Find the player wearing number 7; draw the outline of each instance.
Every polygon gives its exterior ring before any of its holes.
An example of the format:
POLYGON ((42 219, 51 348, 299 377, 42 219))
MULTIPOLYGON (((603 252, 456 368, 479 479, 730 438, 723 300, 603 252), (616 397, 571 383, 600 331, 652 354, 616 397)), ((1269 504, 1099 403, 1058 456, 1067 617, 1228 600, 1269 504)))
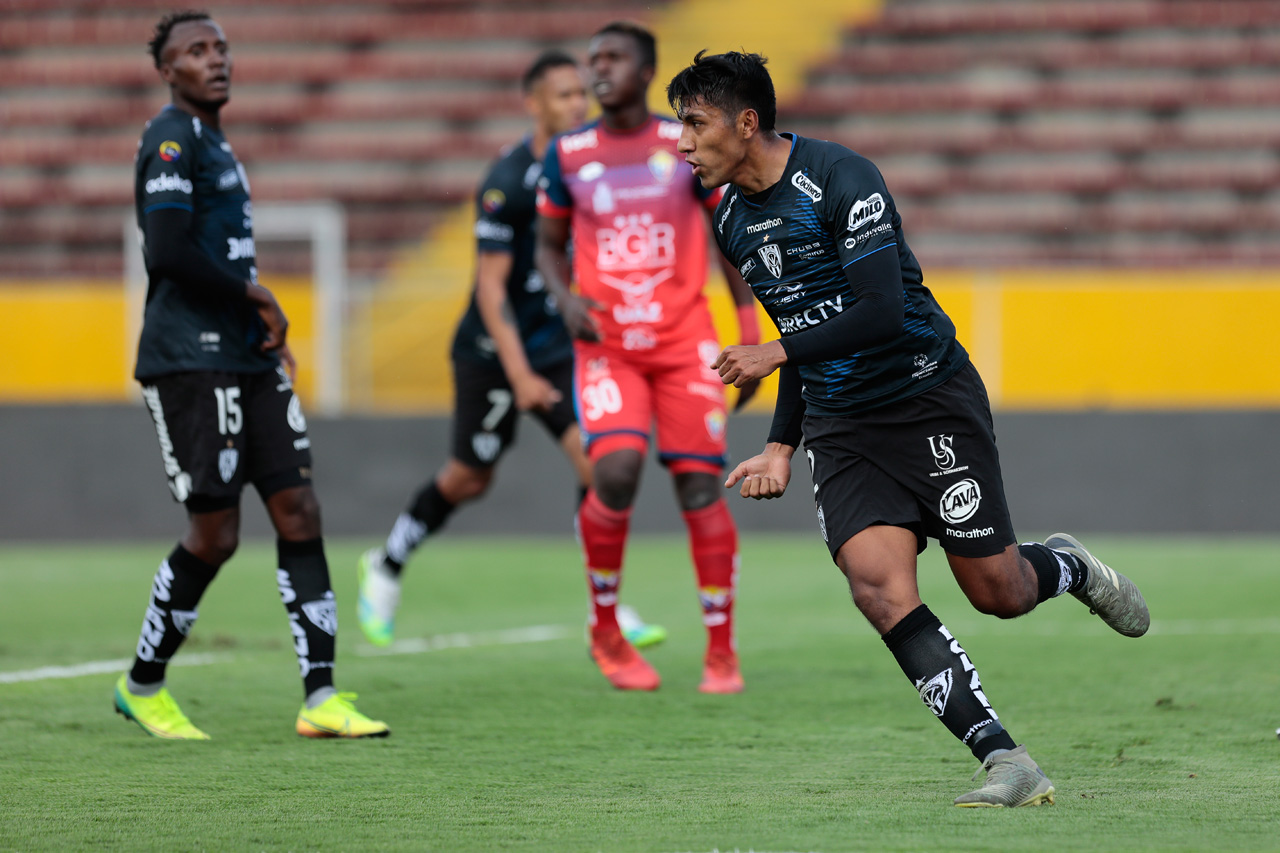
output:
MULTIPOLYGON (((674 151, 680 124, 649 114, 645 98, 656 62, 654 36, 635 24, 615 23, 597 32, 589 44, 589 69, 603 118, 558 138, 548 151, 538 201, 538 266, 557 299, 574 340, 576 402, 592 465, 592 488, 579 509, 578 520, 591 600, 591 654, 607 679, 619 689, 657 689, 660 677, 619 631, 616 606, 630 515, 651 430, 656 422, 659 459, 673 474, 677 499, 687 526, 708 642, 700 691, 732 694, 743 687, 734 640, 732 620, 738 558, 736 528, 718 488, 724 463, 726 418, 723 389, 710 365, 719 349, 703 293, 708 261, 707 220, 720 194, 703 190, 674 151), (572 232, 572 272, 568 251, 572 232)), ((759 335, 751 294, 732 266, 725 266, 745 343, 755 343, 759 335)), ((750 396, 753 385, 741 389, 740 402, 750 396)))
POLYGON ((251 482, 263 500, 277 535, 276 581, 288 615, 305 694, 295 731, 309 737, 386 736, 387 725, 364 716, 332 686, 337 613, 323 546, 318 502, 312 486, 310 443, 301 406, 292 389, 294 363, 286 344, 287 320, 270 291, 258 285, 248 181, 220 127, 220 110, 229 97, 232 60, 224 32, 206 13, 184 12, 162 18, 149 45, 158 72, 170 88, 172 102, 147 124, 136 155, 135 202, 149 284, 135 374, 156 429, 169 488, 188 513, 188 531, 156 571, 132 669, 116 683, 115 708, 154 736, 172 739, 209 739, 181 711, 165 686, 166 666, 193 627, 201 595, 238 545, 241 491, 251 482))

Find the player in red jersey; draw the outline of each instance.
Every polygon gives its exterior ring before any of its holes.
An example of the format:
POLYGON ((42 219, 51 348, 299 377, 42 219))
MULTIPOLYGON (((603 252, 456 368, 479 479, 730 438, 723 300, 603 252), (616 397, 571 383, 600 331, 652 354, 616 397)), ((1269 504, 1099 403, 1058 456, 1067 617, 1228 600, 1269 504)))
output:
MULTIPOLYGON (((725 461, 725 402, 717 373, 709 367, 720 351, 703 292, 708 264, 708 220, 721 195, 704 189, 676 151, 681 124, 649 114, 645 94, 656 67, 655 37, 638 25, 621 22, 606 25, 590 41, 588 66, 603 118, 558 138, 548 150, 539 191, 537 265, 557 301, 575 345, 575 401, 592 465, 592 487, 577 513, 591 596, 591 653, 604 675, 619 689, 657 689, 660 676, 623 637, 617 624, 616 603, 629 520, 652 427, 656 424, 659 458, 673 475, 678 502, 686 521, 709 641, 700 691, 731 694, 743 690, 732 625, 738 555, 736 528, 718 488, 725 461), (569 246, 572 231, 573 261, 570 271, 569 246)), ((751 292, 735 269, 724 264, 738 314, 742 341, 756 343, 760 336, 751 292)), ((739 396, 739 406, 756 390, 754 384, 739 396)))

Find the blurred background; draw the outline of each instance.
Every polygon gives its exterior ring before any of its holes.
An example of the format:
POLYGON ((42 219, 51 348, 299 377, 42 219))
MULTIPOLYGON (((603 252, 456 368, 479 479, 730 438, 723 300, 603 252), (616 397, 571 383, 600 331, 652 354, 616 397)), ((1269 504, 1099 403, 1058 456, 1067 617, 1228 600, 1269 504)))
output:
MULTIPOLYGON (((1280 375, 1275 348, 1280 301, 1280 3, 1273 0, 691 0, 366 0, 229 0, 206 7, 225 28, 237 64, 223 126, 252 180, 260 276, 286 306, 317 455, 317 481, 330 533, 380 534, 412 490, 445 459, 451 398, 448 344, 471 287, 473 191, 489 162, 527 129, 516 79, 542 49, 558 46, 584 58, 588 35, 611 19, 639 20, 657 33, 660 59, 651 105, 666 113, 661 89, 697 50, 747 49, 768 55, 779 93, 779 128, 844 143, 881 167, 929 285, 953 318, 992 395, 1015 523, 1029 531, 1053 527, 1117 531, 1274 531, 1280 475, 1280 375)), ((169 99, 145 50, 154 21, 173 4, 154 0, 0 0, 0 538, 169 536, 182 522, 167 497, 154 435, 130 377, 145 287, 132 212, 132 158, 144 123, 169 99)), ((566 467, 533 423, 525 423, 485 509, 459 514, 458 529, 563 532, 574 495, 566 467)), ((770 505, 733 504, 740 517, 759 529, 812 528, 812 506, 802 493, 770 505)), ((755 452, 766 433, 771 389, 730 426, 736 458, 755 452)), ((641 529, 679 529, 666 486, 653 475, 636 521, 641 529)), ((727 343, 737 334, 723 286, 713 275, 708 287, 727 343)), ((248 532, 267 530, 261 518, 247 517, 248 532)))

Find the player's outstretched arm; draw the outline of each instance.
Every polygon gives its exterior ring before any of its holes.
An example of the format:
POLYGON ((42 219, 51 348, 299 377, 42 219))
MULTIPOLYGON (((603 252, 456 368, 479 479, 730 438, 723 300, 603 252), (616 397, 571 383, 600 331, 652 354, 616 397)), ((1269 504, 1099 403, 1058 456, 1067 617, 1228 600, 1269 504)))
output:
POLYGON ((736 466, 725 481, 725 488, 731 488, 741 482, 740 493, 743 498, 768 499, 780 497, 785 493, 791 474, 791 458, 795 451, 794 447, 782 443, 772 442, 767 444, 762 453, 743 462, 736 466))

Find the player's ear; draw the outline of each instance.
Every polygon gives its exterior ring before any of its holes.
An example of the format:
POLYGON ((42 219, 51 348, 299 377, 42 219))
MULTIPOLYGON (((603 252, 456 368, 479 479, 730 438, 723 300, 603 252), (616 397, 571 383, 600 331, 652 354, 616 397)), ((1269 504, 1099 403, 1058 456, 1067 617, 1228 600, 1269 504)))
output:
POLYGON ((750 139, 759 130, 759 119, 758 115, 754 109, 748 108, 741 111, 738 116, 738 130, 740 137, 744 140, 750 139))

